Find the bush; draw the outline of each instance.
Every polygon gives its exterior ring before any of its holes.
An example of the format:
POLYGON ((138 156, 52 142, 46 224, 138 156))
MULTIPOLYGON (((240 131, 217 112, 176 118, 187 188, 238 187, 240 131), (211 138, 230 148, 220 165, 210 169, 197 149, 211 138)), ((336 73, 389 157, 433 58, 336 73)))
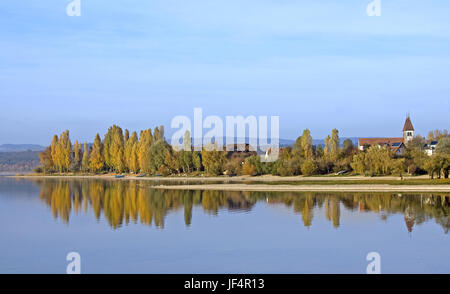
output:
POLYGON ((248 161, 246 160, 243 166, 242 170, 243 174, 253 176, 257 175, 256 174, 256 169, 254 165, 248 161))
POLYGON ((163 165, 159 167, 158 172, 163 176, 168 176, 170 173, 169 169, 165 166, 163 166, 163 165))
POLYGON ((408 170, 409 174, 413 175, 417 175, 419 174, 419 170, 420 170, 418 166, 414 164, 410 164, 408 167, 408 170))
POLYGON ((310 158, 310 160, 303 161, 305 162, 301 165, 301 171, 303 175, 308 176, 313 175, 317 170, 317 166, 313 159, 312 161, 310 158))

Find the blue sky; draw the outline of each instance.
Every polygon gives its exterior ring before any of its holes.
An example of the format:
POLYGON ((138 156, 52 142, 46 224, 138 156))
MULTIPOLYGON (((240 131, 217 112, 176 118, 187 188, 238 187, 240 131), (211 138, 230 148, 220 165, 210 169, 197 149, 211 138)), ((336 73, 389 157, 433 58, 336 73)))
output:
POLYGON ((310 128, 314 138, 324 138, 335 126, 343 136, 400 136, 406 112, 410 112, 415 129, 424 135, 431 129, 450 128, 450 2, 445 0, 382 0, 382 16, 368 17, 365 9, 370 0, 323 1, 259 0, 237 0, 217 1, 181 0, 115 1, 81 0, 81 17, 66 16, 67 0, 1 0, 0 5, 0 143, 31 143, 48 144, 53 134, 69 129, 72 139, 91 141, 97 131, 103 135, 109 126, 115 123, 132 131, 164 124, 170 136, 170 120, 177 115, 193 116, 193 107, 202 107, 205 115, 280 115, 280 137, 295 138, 306 128, 310 128))

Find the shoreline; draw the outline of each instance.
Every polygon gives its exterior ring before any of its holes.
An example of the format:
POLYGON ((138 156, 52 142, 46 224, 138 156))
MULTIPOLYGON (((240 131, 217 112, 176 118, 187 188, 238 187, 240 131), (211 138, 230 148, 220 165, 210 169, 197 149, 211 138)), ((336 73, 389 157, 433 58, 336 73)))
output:
POLYGON ((171 190, 203 190, 226 191, 239 191, 270 192, 442 192, 450 193, 450 185, 396 185, 380 184, 368 185, 364 184, 350 185, 281 185, 255 184, 250 185, 242 184, 209 184, 207 185, 165 185, 153 186, 154 189, 171 190))
POLYGON ((153 186, 152 189, 169 190, 201 190, 206 191, 210 190, 217 191, 232 191, 255 192, 427 192, 450 193, 450 185, 390 185, 384 184, 364 185, 366 184, 358 185, 279 185, 257 184, 252 185, 240 184, 209 184, 207 185, 165 185, 153 186))
MULTIPOLYGON (((132 175, 127 175, 123 178, 115 178, 115 174, 93 175, 50 175, 28 174, 23 175, 6 175, 3 177, 16 178, 62 178, 85 179, 103 179, 126 180, 158 181, 192 181, 196 182, 200 181, 221 182, 274 182, 285 182, 330 181, 401 181, 401 177, 393 176, 368 177, 362 176, 335 176, 331 175, 319 176, 290 176, 284 177, 271 175, 253 176, 234 176, 230 177, 224 176, 181 176, 139 177, 132 175)), ((419 176, 407 176, 403 177, 403 181, 412 180, 427 180, 430 178, 426 175, 419 176)))
POLYGON ((429 176, 421 176, 405 177, 401 182, 399 177, 388 176, 380 177, 348 176, 339 177, 337 176, 305 177, 301 176, 283 177, 268 175, 251 177, 247 176, 225 177, 221 176, 209 177, 198 177, 194 176, 178 177, 139 177, 130 175, 123 178, 116 178, 111 174, 104 175, 35 175, 5 176, 9 178, 26 179, 92 179, 115 180, 127 181, 132 180, 158 182, 186 182, 180 185, 163 184, 150 186, 151 189, 172 190, 201 190, 234 191, 289 192, 301 191, 308 192, 421 192, 441 192, 450 193, 450 184, 442 183, 425 184, 421 183, 414 184, 402 183, 403 181, 414 180, 427 180, 429 176), (362 182, 360 183, 342 183, 346 181, 362 182), (190 185, 189 182, 196 182, 190 185))

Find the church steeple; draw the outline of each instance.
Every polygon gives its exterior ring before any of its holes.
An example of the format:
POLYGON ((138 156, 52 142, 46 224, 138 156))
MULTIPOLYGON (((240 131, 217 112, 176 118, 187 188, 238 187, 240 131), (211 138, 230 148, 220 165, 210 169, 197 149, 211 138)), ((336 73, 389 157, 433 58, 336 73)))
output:
POLYGON ((408 114, 405 122, 403 130, 403 134, 404 142, 405 144, 411 141, 414 137, 414 131, 415 131, 410 118, 409 114, 408 114))

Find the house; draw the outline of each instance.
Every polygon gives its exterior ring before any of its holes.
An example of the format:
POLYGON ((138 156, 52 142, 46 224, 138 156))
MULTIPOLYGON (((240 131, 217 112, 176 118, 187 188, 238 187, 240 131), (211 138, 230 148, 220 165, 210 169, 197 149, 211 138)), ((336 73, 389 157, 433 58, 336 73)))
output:
POLYGON ((432 156, 435 153, 436 147, 438 143, 438 141, 433 141, 428 144, 425 144, 424 149, 428 156, 432 156))
POLYGON ((367 147, 371 146, 376 145, 380 147, 386 146, 392 150, 395 155, 403 155, 405 151, 406 147, 405 145, 412 140, 413 140, 415 131, 410 118, 409 115, 406 119, 403 129, 403 137, 379 138, 358 138, 358 149, 363 152, 367 147))

